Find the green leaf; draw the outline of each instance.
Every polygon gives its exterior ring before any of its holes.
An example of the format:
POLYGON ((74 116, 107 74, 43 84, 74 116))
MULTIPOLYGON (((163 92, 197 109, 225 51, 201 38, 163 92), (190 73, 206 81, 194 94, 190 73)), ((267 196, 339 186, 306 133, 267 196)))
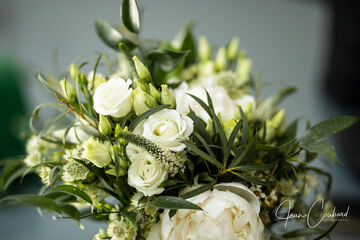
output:
POLYGON ((202 193, 211 189, 215 185, 213 184, 206 184, 186 193, 181 196, 182 198, 187 199, 193 197, 202 193))
POLYGON ((135 129, 135 128, 141 121, 146 119, 153 114, 166 108, 170 107, 170 105, 168 103, 167 105, 163 105, 157 106, 147 111, 140 115, 133 121, 131 123, 129 126, 129 130, 132 131, 135 129))
POLYGON ((123 201, 119 195, 107 188, 101 186, 95 185, 86 185, 86 186, 97 189, 101 190, 106 193, 118 200, 123 204, 125 204, 121 201, 123 201))
POLYGON ((44 136, 50 128, 54 125, 67 114, 70 112, 68 111, 64 112, 63 112, 58 115, 47 122, 47 123, 39 133, 38 133, 37 137, 40 138, 44 136))
POLYGON ((238 152, 234 158, 229 166, 231 168, 236 166, 243 162, 246 163, 247 158, 253 154, 256 148, 257 142, 257 137, 255 134, 255 137, 250 140, 252 141, 248 143, 245 148, 243 152, 238 151, 238 152))
POLYGON ((179 65, 184 58, 189 54, 189 51, 184 51, 180 52, 168 50, 158 49, 151 51, 148 56, 150 59, 158 63, 159 63, 161 69, 166 72, 170 71, 179 65))
POLYGON ((245 174, 239 173, 233 171, 230 173, 232 173, 242 179, 246 181, 247 182, 248 182, 260 185, 269 185, 273 183, 269 181, 263 181, 256 179, 258 178, 252 177, 250 176, 245 174))
POLYGON ((11 195, 1 199, 0 202, 1 203, 9 201, 13 203, 19 203, 25 205, 42 208, 43 209, 56 212, 61 213, 61 209, 59 205, 53 200, 50 198, 44 196, 32 195, 11 195))
POLYGON ((193 21, 189 21, 186 25, 182 27, 178 33, 176 35, 174 40, 173 41, 173 45, 180 50, 183 51, 189 50, 190 51, 187 57, 186 58, 186 66, 195 63, 197 55, 196 46, 194 38, 192 32, 193 27, 194 28, 195 24, 193 21))
POLYGON ((97 19, 95 22, 95 26, 97 33, 103 42, 109 46, 110 47, 116 50, 119 50, 119 43, 123 43, 127 45, 132 46, 135 44, 128 40, 114 27, 108 22, 102 19, 97 19))
POLYGON ((122 4, 121 13, 123 23, 126 27, 126 28, 132 32, 137 33, 139 32, 140 28, 140 19, 138 6, 136 0, 123 0, 122 4))
POLYGON ((189 114, 191 119, 193 120, 195 128, 199 131, 200 135, 205 139, 207 143, 212 144, 214 143, 210 136, 206 130, 206 129, 201 119, 198 117, 196 115, 190 107, 190 112, 189 114))
POLYGON ((51 191, 55 191, 64 192, 80 198, 89 203, 92 205, 92 201, 88 194, 84 192, 78 188, 75 187, 70 185, 57 185, 51 189, 51 191))
POLYGON ((242 165, 234 167, 236 170, 247 171, 261 171, 266 170, 272 168, 275 164, 276 163, 275 161, 267 164, 260 164, 256 165, 252 164, 246 165, 242 165))
POLYGON ((192 151, 197 155, 203 159, 209 162, 215 166, 221 169, 225 168, 224 167, 220 162, 213 157, 209 155, 201 150, 195 145, 189 142, 185 142, 185 145, 192 151))
POLYGON ((359 122, 360 118, 355 116, 337 116, 339 117, 334 117, 321 122, 313 126, 305 132, 301 138, 300 139, 301 144, 305 144, 314 142, 318 140, 329 136, 346 129, 347 128, 358 122, 359 122))
POLYGON ((342 164, 339 160, 336 154, 335 148, 333 146, 323 142, 312 142, 314 143, 303 144, 305 145, 300 145, 301 147, 302 148, 309 152, 313 153, 317 153, 336 163, 340 165, 342 165, 342 164))
POLYGON ((205 148, 210 155, 214 158, 216 158, 215 154, 214 153, 211 149, 209 145, 205 140, 199 133, 195 132, 193 132, 193 136, 200 141, 200 142, 205 148))
POLYGON ((299 119, 295 119, 294 121, 289 124, 285 130, 285 131, 278 144, 280 146, 284 144, 297 137, 297 131, 298 123, 299 119))
POLYGON ((71 218, 79 222, 80 220, 80 213, 77 208, 72 205, 68 204, 66 204, 60 207, 62 212, 69 216, 71 218))
POLYGON ((168 196, 161 196, 156 198, 152 201, 152 205, 153 205, 159 208, 166 209, 187 209, 202 210, 202 208, 197 205, 187 201, 183 199, 178 197, 168 196))

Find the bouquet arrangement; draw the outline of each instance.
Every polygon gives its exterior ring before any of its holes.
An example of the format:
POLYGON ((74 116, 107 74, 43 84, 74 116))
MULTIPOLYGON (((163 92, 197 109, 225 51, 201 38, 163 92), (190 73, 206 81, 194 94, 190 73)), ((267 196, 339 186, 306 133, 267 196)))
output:
MULTIPOLYGON (((58 102, 42 104, 36 108, 30 121, 30 126, 35 135, 27 142, 27 155, 24 161, 8 163, 4 185, 8 186, 15 178, 35 170, 44 184, 38 195, 14 195, 1 198, 2 203, 19 203, 34 206, 42 210, 47 210, 59 218, 70 217, 79 222, 86 217, 109 222, 106 230, 100 229, 93 239, 131 240, 140 239, 161 240, 194 239, 289 239, 301 236, 317 235, 317 240, 326 237, 335 226, 336 222, 327 230, 304 227, 291 232, 277 231, 274 226, 283 218, 279 218, 279 205, 290 210, 295 214, 302 214, 308 210, 306 195, 316 194, 317 199, 326 199, 327 192, 321 193, 317 180, 322 176, 328 179, 328 192, 332 178, 325 170, 313 167, 311 163, 318 154, 338 163, 334 148, 322 139, 353 125, 360 118, 351 116, 335 117, 312 126, 308 123, 306 132, 298 138, 297 129, 298 119, 286 125, 284 109, 278 107, 282 99, 295 91, 294 87, 284 88, 278 93, 265 99, 260 99, 261 79, 252 75, 252 62, 243 50, 239 50, 239 38, 233 38, 227 46, 220 47, 212 59, 212 49, 204 36, 196 42, 192 34, 193 23, 184 26, 173 41, 152 41, 139 38, 140 19, 136 0, 122 0, 122 25, 117 26, 100 19, 96 21, 96 30, 105 44, 117 51, 117 60, 113 62, 104 54, 99 56, 92 71, 87 74, 83 71, 88 62, 77 64, 73 62, 60 82, 39 72, 38 77, 41 84, 56 96, 58 102), (61 113, 50 120, 40 129, 36 121, 43 107, 55 108, 61 113), (102 58, 108 68, 108 74, 100 73, 102 58)), ((327 201, 324 207, 316 206, 308 219, 315 222, 328 211, 332 211, 331 203, 327 201)))

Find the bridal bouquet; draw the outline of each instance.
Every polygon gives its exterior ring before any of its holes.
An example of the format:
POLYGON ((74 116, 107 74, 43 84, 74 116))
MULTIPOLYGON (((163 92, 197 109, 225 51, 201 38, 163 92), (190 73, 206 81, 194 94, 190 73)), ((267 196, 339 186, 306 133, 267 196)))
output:
POLYGON ((285 124, 285 109, 278 107, 281 100, 296 90, 292 87, 282 89, 276 94, 264 99, 258 98, 262 85, 260 76, 254 77, 251 71, 253 65, 244 50, 239 50, 239 38, 233 38, 228 45, 219 47, 213 59, 212 50, 205 36, 196 41, 192 34, 193 23, 184 26, 173 41, 152 41, 139 38, 140 20, 136 0, 122 0, 122 25, 113 25, 102 19, 96 21, 96 29, 102 41, 117 52, 115 63, 102 53, 90 72, 84 72, 88 62, 78 63, 78 59, 72 63, 61 81, 39 72, 38 77, 41 84, 53 94, 58 101, 39 105, 34 111, 29 125, 34 134, 27 143, 27 156, 21 163, 8 162, 7 177, 4 186, 8 186, 13 180, 30 172, 37 172, 44 185, 37 195, 10 195, 0 200, 2 204, 18 203, 37 207, 40 211, 46 210, 58 218, 73 218, 81 225, 81 219, 88 217, 96 220, 109 222, 107 229, 100 229, 93 239, 131 240, 140 239, 161 240, 234 239, 289 239, 304 236, 327 237, 336 224, 336 218, 327 230, 308 226, 298 218, 296 222, 304 227, 289 231, 285 228, 276 231, 276 224, 292 221, 285 213, 305 214, 309 208, 307 197, 314 196, 323 203, 313 207, 307 222, 313 226, 327 213, 332 211, 332 204, 326 199, 332 177, 324 170, 310 165, 318 154, 339 164, 334 148, 322 139, 344 129, 359 121, 358 117, 347 116, 335 117, 312 126, 308 122, 305 134, 297 134, 298 119, 289 124, 285 124), (41 108, 54 108, 60 113, 43 124, 37 120, 41 108), (327 181, 327 192, 318 186, 327 181))

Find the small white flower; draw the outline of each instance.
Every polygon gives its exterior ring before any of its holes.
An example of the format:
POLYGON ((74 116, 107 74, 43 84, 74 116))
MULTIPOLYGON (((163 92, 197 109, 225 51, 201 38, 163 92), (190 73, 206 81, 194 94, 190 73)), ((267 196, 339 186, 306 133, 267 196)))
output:
POLYGON ((107 230, 108 234, 111 238, 111 240, 135 240, 136 238, 137 233, 135 227, 128 221, 126 221, 123 219, 119 220, 114 220, 110 221, 109 226, 107 230))
POLYGON ((132 89, 130 86, 132 82, 130 79, 126 81, 121 78, 113 78, 108 81, 99 85, 96 89, 93 97, 94 101, 94 108, 97 113, 104 115, 109 115, 117 118, 122 117, 126 115, 131 111, 132 107, 132 101, 131 99, 132 89))
POLYGON ((128 170, 128 184, 144 194, 145 196, 149 196, 160 193, 165 189, 159 185, 168 178, 168 173, 160 164, 154 157, 145 151, 140 152, 140 153, 129 156, 132 163, 131 164, 128 170))
POLYGON ((185 149, 185 145, 182 141, 188 138, 192 133, 194 128, 193 122, 189 117, 180 115, 176 110, 168 109, 164 109, 152 115, 146 120, 138 128, 143 128, 142 135, 155 143, 160 145, 170 150, 175 152, 179 152, 185 149))

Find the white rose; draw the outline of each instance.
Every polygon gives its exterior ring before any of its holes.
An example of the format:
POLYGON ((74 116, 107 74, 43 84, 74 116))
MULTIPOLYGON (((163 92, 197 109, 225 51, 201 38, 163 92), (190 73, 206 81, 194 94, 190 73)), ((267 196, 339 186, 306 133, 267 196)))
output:
POLYGON ((184 150, 186 146, 182 141, 186 139, 190 136, 194 129, 193 122, 189 117, 183 116, 175 110, 171 109, 165 109, 151 115, 148 119, 144 121, 141 125, 139 123, 139 128, 143 128, 142 135, 152 141, 156 143, 173 151, 178 152, 184 150))
POLYGON ((130 86, 132 82, 130 79, 126 81, 121 78, 113 78, 108 81, 99 85, 96 89, 93 97, 94 103, 94 108, 97 113, 104 115, 108 115, 119 118, 124 116, 130 112, 132 108, 132 103, 131 96, 132 90, 130 86))
POLYGON ((220 114, 223 121, 226 122, 234 117, 237 108, 235 103, 230 97, 224 87, 215 84, 214 85, 210 78, 208 85, 204 79, 200 84, 194 84, 190 86, 185 82, 180 85, 175 91, 177 106, 177 110, 182 114, 188 114, 191 108, 196 114, 198 116, 206 122, 208 121, 210 117, 204 109, 190 96, 187 94, 191 94, 199 98, 208 104, 207 100, 206 91, 208 91, 213 103, 214 109, 216 114, 220 114))
POLYGON ((153 227, 147 239, 150 240, 196 240, 200 239, 207 240, 236 240, 240 239, 249 240, 260 240, 264 239, 263 231, 264 227, 258 215, 260 209, 260 205, 255 195, 245 186, 239 183, 223 183, 215 186, 214 191, 207 191, 191 198, 187 200, 200 206, 205 211, 187 210, 178 210, 170 220, 169 215, 169 210, 167 210, 161 215, 160 222, 153 227))
POLYGON ((164 189, 163 187, 160 187, 160 184, 167 179, 168 175, 167 171, 164 169, 154 157, 145 151, 143 151, 136 154, 129 155, 130 160, 131 164, 128 170, 128 184, 144 194, 146 196, 151 196, 156 194, 160 194, 164 189))

